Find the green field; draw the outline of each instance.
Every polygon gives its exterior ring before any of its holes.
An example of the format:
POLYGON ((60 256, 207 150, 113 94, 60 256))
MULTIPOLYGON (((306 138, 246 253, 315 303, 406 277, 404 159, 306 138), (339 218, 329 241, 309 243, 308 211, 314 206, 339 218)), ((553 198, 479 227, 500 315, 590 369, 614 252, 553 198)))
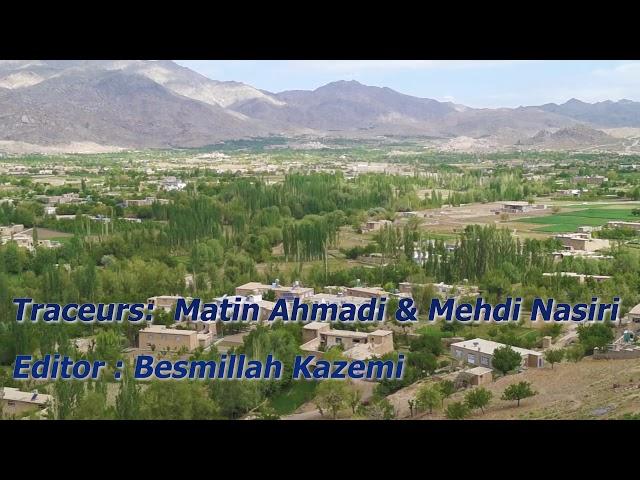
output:
POLYGON ((578 226, 600 226, 604 225, 609 221, 640 221, 640 217, 635 216, 631 213, 632 207, 627 208, 588 208, 547 216, 523 218, 518 220, 519 222, 533 224, 539 224, 544 226, 535 229, 535 231, 551 233, 572 232, 576 230, 578 226))
POLYGON ((316 382, 303 380, 301 381, 294 381, 290 386, 274 397, 270 401, 271 405, 279 415, 286 415, 292 413, 303 404, 313 399, 316 387, 316 382))

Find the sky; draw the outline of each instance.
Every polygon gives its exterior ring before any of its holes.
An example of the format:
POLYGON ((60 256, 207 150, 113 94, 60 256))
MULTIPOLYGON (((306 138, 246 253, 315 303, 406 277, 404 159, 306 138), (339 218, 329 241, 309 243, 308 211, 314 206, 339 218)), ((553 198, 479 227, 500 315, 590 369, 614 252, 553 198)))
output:
POLYGON ((477 108, 516 107, 523 105, 538 105, 551 102, 560 104, 574 97, 587 102, 628 99, 640 102, 640 61, 554 61, 472 60, 440 61, 410 60, 242 60, 186 60, 176 62, 215 80, 242 82, 270 92, 299 89, 312 90, 332 81, 343 80, 356 80, 363 84, 391 88, 401 93, 457 103, 477 108))

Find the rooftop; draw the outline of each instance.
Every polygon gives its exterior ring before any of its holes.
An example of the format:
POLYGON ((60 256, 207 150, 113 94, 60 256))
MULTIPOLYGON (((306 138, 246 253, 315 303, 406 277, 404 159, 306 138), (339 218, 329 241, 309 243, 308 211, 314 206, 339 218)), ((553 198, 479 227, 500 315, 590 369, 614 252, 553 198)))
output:
POLYGON ((151 325, 146 328, 141 330, 141 332, 148 333, 157 333, 173 335, 183 335, 188 336, 195 335, 197 331, 191 330, 185 330, 169 328, 163 325, 151 325))
MULTIPOLYGON (((473 350, 490 355, 493 355, 495 349, 500 348, 505 346, 505 344, 500 343, 478 338, 454 343, 450 346, 462 348, 469 350, 473 350)), ((518 353, 522 355, 534 355, 538 356, 543 354, 536 351, 512 346, 511 348, 518 353)))
POLYGON ((16 401, 26 403, 30 403, 38 405, 43 405, 54 398, 50 395, 31 392, 21 391, 17 388, 5 387, 0 390, 0 398, 9 401, 16 401))

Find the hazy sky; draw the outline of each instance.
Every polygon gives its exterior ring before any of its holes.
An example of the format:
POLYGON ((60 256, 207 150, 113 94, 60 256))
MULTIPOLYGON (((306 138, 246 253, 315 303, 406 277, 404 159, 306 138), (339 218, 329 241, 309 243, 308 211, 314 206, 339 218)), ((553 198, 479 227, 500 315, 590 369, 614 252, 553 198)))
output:
POLYGON ((313 89, 335 80, 356 80, 367 85, 386 86, 405 94, 459 103, 474 107, 516 107, 522 105, 536 105, 551 102, 561 103, 573 97, 587 102, 627 99, 640 101, 640 61, 443 61, 319 60, 277 61, 189 60, 176 62, 213 79, 240 81, 271 92, 296 89, 313 89))

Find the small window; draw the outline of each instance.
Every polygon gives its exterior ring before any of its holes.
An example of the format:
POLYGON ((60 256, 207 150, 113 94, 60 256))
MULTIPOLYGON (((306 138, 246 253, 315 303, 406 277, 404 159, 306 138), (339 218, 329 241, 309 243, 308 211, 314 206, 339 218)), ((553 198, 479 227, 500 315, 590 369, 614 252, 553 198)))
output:
POLYGON ((342 338, 340 337, 336 337, 336 339, 335 339, 337 344, 342 344, 342 338))
POLYGON ((462 351, 458 350, 456 350, 455 353, 456 357, 461 358, 462 358, 462 351))
POLYGON ((467 362, 473 364, 475 364, 475 355, 473 354, 468 354, 467 358, 467 362))
POLYGON ((481 356, 480 358, 480 362, 482 365, 489 366, 489 358, 485 356, 481 356))
POLYGON ((358 339, 353 339, 352 342, 355 343, 360 343, 360 340, 358 339))
POLYGON ((14 406, 16 405, 15 401, 9 401, 7 402, 8 406, 14 406))

